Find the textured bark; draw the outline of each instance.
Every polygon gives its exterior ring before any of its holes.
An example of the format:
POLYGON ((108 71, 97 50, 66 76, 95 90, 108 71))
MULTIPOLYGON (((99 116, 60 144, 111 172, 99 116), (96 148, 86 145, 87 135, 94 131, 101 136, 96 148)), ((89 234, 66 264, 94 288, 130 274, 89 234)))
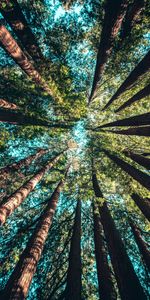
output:
POLYGON ((129 75, 116 92, 105 106, 103 110, 107 108, 117 98, 124 92, 128 89, 130 89, 133 85, 139 78, 150 70, 150 50, 140 62, 129 75))
POLYGON ((119 127, 126 126, 135 126, 150 125, 150 113, 146 113, 144 114, 139 115, 135 116, 134 116, 127 118, 115 121, 99 126, 96 128, 95 128, 96 130, 100 128, 113 127, 117 126, 115 127, 121 126, 119 127))
POLYGON ((21 10, 20 6, 16 0, 12 0, 8 1, 7 0, 3 0, 3 6, 1 3, 0 5, 0 9, 1 13, 5 19, 9 24, 10 25, 21 42, 23 46, 33 59, 37 60, 38 59, 43 59, 43 56, 35 38, 35 37, 28 24, 24 15, 21 10), (4 3, 6 5, 4 8, 4 3))
POLYGON ((49 162, 39 171, 33 176, 32 176, 30 180, 29 180, 24 184, 10 196, 7 199, 4 204, 0 205, 0 224, 3 225, 6 221, 7 219, 14 211, 25 199, 29 194, 35 187, 43 177, 46 172, 52 168, 55 163, 59 160, 63 152, 62 152, 54 158, 49 162))
POLYGON ((131 128, 123 130, 106 130, 106 132, 109 132, 117 134, 128 135, 142 136, 149 137, 150 135, 150 126, 145 126, 147 127, 142 126, 144 127, 139 127, 131 128))
POLYGON ((12 110, 16 110, 20 108, 16 105, 16 104, 8 102, 7 100, 1 99, 0 100, 0 108, 8 109, 12 110))
POLYGON ((42 87, 44 91, 45 91, 50 95, 52 95, 52 91, 51 90, 44 81, 40 75, 35 69, 32 64, 23 52, 9 32, 3 25, 0 25, 0 42, 2 46, 5 50, 12 58, 21 68, 36 84, 42 87))
POLYGON ((18 171, 20 168, 28 166, 32 163, 32 161, 37 159, 49 151, 46 149, 39 149, 36 153, 29 156, 23 159, 22 159, 19 161, 6 166, 0 169, 0 176, 7 176, 8 173, 12 171, 15 172, 13 171, 18 171))
POLYGON ((76 213, 74 223, 73 232, 71 240, 71 243, 69 255, 69 263, 67 275, 67 281, 64 299, 67 300, 81 300, 82 283, 81 280, 81 202, 79 199, 77 205, 76 209, 76 213))
MULTIPOLYGON (((99 206, 93 203, 93 209, 94 229, 94 238, 95 250, 96 262, 98 279, 99 291, 99 296, 101 300, 116 300, 117 296, 115 292, 112 280, 111 271, 108 262, 106 249, 104 241, 103 230, 100 218, 99 212, 97 212, 99 206)), ((95 194, 97 195, 97 193, 94 187, 95 194)))
POLYGON ((34 233, 30 239, 17 264, 7 283, 3 293, 2 299, 13 300, 15 299, 22 300, 26 298, 33 276, 36 271, 37 265, 42 253, 45 241, 47 237, 57 205, 61 189, 63 185, 63 181, 60 181, 52 195, 49 200, 48 204, 40 218, 34 233))
POLYGON ((101 217, 101 221, 103 226, 106 239, 114 271, 118 286, 120 294, 122 300, 134 300, 132 299, 141 300, 146 300, 147 298, 141 286, 132 264, 127 254, 124 244, 122 240, 119 232, 116 227, 116 226, 107 206, 107 202, 104 202, 103 206, 99 208, 100 215, 101 217))
POLYGON ((134 201, 145 217, 145 219, 146 217, 149 222, 150 220, 150 199, 146 198, 141 198, 138 194, 134 193, 131 196, 134 201))
POLYGON ((143 10, 144 6, 144 0, 134 0, 134 2, 130 5, 129 6, 125 17, 125 21, 123 23, 121 35, 121 44, 125 38, 130 35, 132 29, 138 20, 140 15, 143 10))
POLYGON ((150 84, 148 85, 138 92, 132 97, 122 105, 116 110, 114 111, 117 112, 118 112, 124 109, 125 108, 130 106, 134 103, 150 95, 150 84))
POLYGON ((148 270, 150 271, 150 251, 148 249, 147 245, 144 241, 141 235, 140 230, 130 219, 130 223, 129 221, 134 237, 137 244, 142 257, 145 264, 148 270))
POLYGON ((131 151, 125 150, 127 151, 123 151, 124 154, 128 157, 129 157, 137 163, 149 170, 150 170, 150 159, 142 156, 143 155, 141 155, 134 153, 131 151))
POLYGON ((114 162, 124 171, 128 174, 135 180, 141 184, 141 185, 149 190, 150 190, 150 176, 137 169, 117 156, 112 154, 108 151, 103 149, 103 152, 114 162))
POLYGON ((124 17, 126 12, 128 1, 126 0, 117 0, 115 1, 109 0, 106 1, 105 13, 104 22, 102 30, 100 42, 98 51, 95 71, 93 83, 91 93, 89 98, 89 102, 91 102, 92 98, 93 97, 96 90, 97 85, 100 80, 106 64, 111 53, 113 47, 113 43, 115 38, 117 35, 122 23, 124 17))

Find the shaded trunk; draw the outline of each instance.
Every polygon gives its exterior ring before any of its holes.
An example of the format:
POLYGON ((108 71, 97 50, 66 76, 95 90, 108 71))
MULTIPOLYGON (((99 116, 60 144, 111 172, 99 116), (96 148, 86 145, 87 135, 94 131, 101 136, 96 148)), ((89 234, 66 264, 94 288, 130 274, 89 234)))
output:
POLYGON ((140 15, 143 10, 144 6, 144 0, 134 0, 133 4, 132 4, 129 6, 125 17, 125 21, 123 23, 121 35, 121 44, 125 38, 130 35, 132 29, 138 20, 140 15))
POLYGON ((71 300, 69 299, 76 300, 81 300, 82 283, 81 280, 81 202, 82 201, 78 200, 76 209, 75 222, 74 220, 73 234, 72 234, 70 250, 69 255, 69 263, 67 275, 67 280, 66 289, 64 295, 64 299, 67 300, 71 300))
POLYGON ((44 149, 39 149, 36 153, 29 156, 23 159, 22 159, 19 161, 6 166, 0 169, 0 176, 7 176, 8 173, 12 171, 17 171, 21 168, 28 166, 32 163, 32 161, 37 159, 49 151, 50 150, 44 149))
POLYGON ((114 162, 124 171, 128 174, 135 180, 141 184, 141 185, 149 190, 150 190, 150 176, 137 169, 117 156, 112 154, 108 151, 103 149, 103 152, 114 162))
POLYGON ((102 30, 100 42, 98 51, 94 77, 91 93, 89 98, 89 102, 91 102, 97 87, 97 85, 100 80, 105 68, 105 66, 112 51, 113 45, 114 40, 117 35, 122 23, 124 17, 126 12, 128 1, 124 0, 118 0, 114 1, 108 0, 106 2, 105 13, 104 22, 102 30))
POLYGON ((2 15, 12 28, 24 47, 33 59, 37 60, 38 59, 43 59, 43 56, 35 38, 35 37, 28 24, 23 13, 22 12, 20 7, 17 1, 15 0, 8 1, 6 0, 2 0, 3 4, 4 5, 0 4, 0 10, 2 15))
MULTIPOLYGON (((117 296, 114 289, 111 273, 111 269, 110 269, 107 256, 108 256, 107 253, 104 240, 102 224, 101 224, 99 212, 97 212, 99 206, 93 203, 93 209, 94 229, 94 238, 95 250, 96 262, 98 279, 99 291, 99 296, 101 300, 116 300, 117 296)), ((97 194, 97 193, 98 192, 94 193, 97 194)), ((95 192, 95 187, 94 190, 95 192)))
POLYGON ((57 162, 60 158, 62 154, 65 151, 63 151, 49 162, 39 171, 33 176, 17 190, 10 196, 7 199, 4 204, 0 205, 0 225, 3 225, 6 221, 7 219, 14 211, 25 199, 29 194, 35 187, 43 177, 45 173, 53 167, 57 162))
POLYGON ((146 217, 149 222, 150 220, 150 199, 146 198, 141 198, 138 194, 134 193, 131 196, 134 201, 145 217, 145 219, 146 217))
POLYGON ((143 155, 141 155, 134 153, 131 151, 125 150, 127 151, 123 151, 124 154, 128 157, 129 157, 137 163, 149 170, 150 170, 150 159, 142 156, 143 155))
POLYGON ((106 132, 109 132, 117 134, 128 135, 142 136, 149 137, 150 135, 150 126, 145 126, 147 127, 142 126, 144 127, 139 127, 131 128, 123 130, 106 130, 106 132))
POLYGON ((106 239, 112 263, 120 294, 122 300, 131 300, 135 299, 140 300, 146 300, 147 298, 144 292, 137 276, 135 272, 132 264, 127 254, 124 244, 122 240, 119 232, 116 227, 116 226, 107 206, 107 202, 104 202, 103 206, 99 208, 100 215, 101 217, 101 221, 103 226, 106 239))
POLYGON ((0 42, 2 46, 5 50, 12 58, 21 68, 36 84, 42 87, 44 91, 45 91, 50 95, 52 95, 52 91, 51 90, 44 81, 40 75, 35 69, 32 64, 27 57, 23 52, 9 32, 3 25, 0 25, 0 42))
POLYGON ((144 241, 141 235, 140 230, 130 219, 130 223, 129 221, 134 237, 139 249, 141 255, 146 266, 149 271, 150 271, 150 251, 148 249, 147 245, 144 241))
POLYGON ((63 185, 63 181, 60 181, 52 195, 49 201, 47 206, 41 216, 34 233, 29 240, 25 249, 20 257, 19 261, 16 266, 7 283, 2 295, 2 299, 5 300, 5 299, 12 300, 17 299, 22 300, 26 298, 33 276, 36 271, 37 265, 42 253, 43 249, 50 227, 52 223, 53 216, 55 212, 61 189, 63 185))
POLYGON ((1 99, 0 100, 0 108, 8 109, 12 110, 16 110, 20 108, 16 105, 16 104, 8 102, 7 100, 1 99))
POLYGON ((113 127, 117 126, 116 127, 120 126, 118 127, 127 126, 135 126, 150 125, 150 113, 146 113, 139 115, 115 121, 99 126, 96 128, 95 128, 96 130, 100 128, 113 127))
POLYGON ((134 95, 127 101, 117 109, 116 108, 115 112, 118 112, 122 110, 127 107, 131 106, 133 103, 138 101, 150 95, 150 84, 148 85, 134 95))
POLYGON ((105 109, 117 98, 128 89, 130 89, 137 80, 143 75, 149 71, 150 67, 150 51, 149 51, 140 62, 129 75, 116 92, 105 106, 103 110, 105 109))

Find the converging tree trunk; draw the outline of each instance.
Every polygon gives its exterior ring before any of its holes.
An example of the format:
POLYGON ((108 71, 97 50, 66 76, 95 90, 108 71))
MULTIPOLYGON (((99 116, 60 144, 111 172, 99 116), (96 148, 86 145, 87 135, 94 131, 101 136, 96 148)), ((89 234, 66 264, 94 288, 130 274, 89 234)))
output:
POLYGON ((29 240, 26 247, 21 256, 16 266, 7 283, 2 295, 2 300, 15 300, 13 299, 23 300, 26 298, 33 276, 36 271, 37 265, 42 253, 45 241, 52 223, 53 218, 57 205, 59 197, 63 184, 63 180, 61 180, 50 198, 46 207, 39 220, 34 233, 29 240))
POLYGON ((118 112, 122 110, 127 107, 131 106, 134 103, 150 95, 150 84, 148 85, 134 95, 127 101, 123 104, 117 109, 116 108, 115 112, 118 112))
POLYGON ((53 167, 57 162, 60 158, 64 151, 63 151, 54 158, 49 162, 39 171, 33 176, 17 190, 10 196, 7 199, 4 204, 0 205, 0 224, 3 225, 6 221, 6 220, 14 211, 25 199, 29 194, 35 187, 43 177, 45 173, 53 167))
POLYGON ((114 40, 117 35, 120 28, 127 9, 128 1, 126 0, 118 0, 114 1, 108 0, 106 1, 104 22, 102 30, 100 42, 98 51, 95 71, 93 83, 91 93, 89 99, 89 104, 91 101, 93 96, 96 89, 97 85, 100 80, 106 64, 110 55, 112 51, 113 45, 114 40))
POLYGON ((149 252, 148 247, 147 245, 143 239, 141 235, 140 230, 133 222, 133 221, 130 220, 129 222, 134 236, 135 240, 137 244, 142 258, 148 270, 150 271, 150 250, 149 252))
POLYGON ((122 152, 127 156, 128 157, 129 157, 134 161, 147 169, 150 170, 150 159, 142 156, 142 155, 137 154, 132 152, 133 151, 126 150, 122 152))
POLYGON ((150 176, 137 169, 117 156, 112 154, 108 151, 104 149, 103 148, 103 152, 114 162, 124 171, 132 177, 132 178, 138 182, 143 186, 149 190, 150 190, 150 176))
POLYGON ((130 89, 133 85, 140 77, 141 76, 148 72, 150 68, 150 51, 149 51, 140 62, 129 75, 116 92, 105 106, 103 110, 105 109, 112 104, 112 102, 128 89, 130 89))
POLYGON ((16 104, 8 102, 7 100, 1 99, 0 100, 0 108, 8 109, 13 110, 18 110, 19 108, 16 104))
POLYGON ((150 125, 150 113, 143 113, 145 114, 138 115, 123 119, 115 121, 99 126, 94 129, 97 130, 101 128, 112 127, 116 127, 120 126, 118 127, 127 126, 135 126, 150 125))
POLYGON ((142 136, 149 137, 150 135, 150 126, 145 126, 147 127, 142 126, 144 127, 127 128, 129 129, 121 130, 106 130, 106 132, 110 132, 115 134, 128 135, 142 136))
POLYGON ((74 222, 72 238, 71 239, 71 243, 69 255, 69 263, 67 275, 67 279, 66 288, 64 294, 64 299, 67 300, 81 300, 82 283, 81 282, 81 202, 82 201, 78 200, 76 209, 76 213, 74 222))
POLYGON ((36 84, 42 87, 44 91, 45 91, 50 95, 52 96, 52 92, 40 75, 35 69, 32 64, 27 57, 23 52, 9 32, 5 27, 4 25, 0 25, 0 42, 2 46, 5 50, 13 59, 21 68, 36 84))
POLYGON ((146 217, 149 222, 150 220, 150 199, 146 198, 141 198, 138 194, 134 193, 131 196, 134 201, 145 217, 145 219, 146 217))
POLYGON ((37 60, 38 59, 43 59, 43 56, 35 38, 35 37, 28 24, 23 13, 22 12, 20 7, 17 1, 16 0, 12 0, 8 1, 9 0, 3 0, 1 4, 0 5, 0 10, 2 15, 12 28, 24 47, 33 59, 37 60))

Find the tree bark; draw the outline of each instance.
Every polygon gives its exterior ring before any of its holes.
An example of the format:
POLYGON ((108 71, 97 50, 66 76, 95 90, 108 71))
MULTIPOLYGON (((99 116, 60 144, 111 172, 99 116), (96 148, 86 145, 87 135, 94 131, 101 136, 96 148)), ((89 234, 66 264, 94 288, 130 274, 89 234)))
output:
POLYGON ((117 109, 116 108, 115 112, 118 112, 122 110, 127 107, 131 106, 134 103, 150 95, 150 84, 148 85, 134 95, 127 101, 117 109))
POLYGON ((15 162, 0 169, 0 176, 7 176, 7 174, 11 171, 17 171, 21 168, 28 166, 32 163, 32 161, 37 159, 49 151, 48 149, 39 149, 36 153, 29 156, 17 162, 15 162))
POLYGON ((139 249, 141 255, 146 266, 149 271, 150 271, 150 251, 149 251, 147 246, 143 239, 142 238, 139 228, 130 220, 129 222, 133 233, 134 237, 139 249))
POLYGON ((150 125, 150 113, 146 113, 139 115, 115 121, 99 126, 96 128, 95 128, 96 130, 102 128, 111 127, 115 127, 116 125, 116 127, 120 126, 118 127, 127 126, 135 126, 150 125))
POLYGON ((16 104, 8 102, 7 100, 1 99, 0 100, 0 108, 8 109, 13 110, 18 110, 19 108, 16 104))
POLYGON ((0 4, 0 9, 1 13, 5 19, 9 24, 10 25, 26 50, 34 60, 43 59, 43 56, 35 38, 35 37, 27 22, 25 17, 21 10, 21 9, 17 1, 15 0, 7 1, 9 0, 3 0, 2 2, 4 3, 0 4), (4 6, 5 3, 5 8, 4 6))
MULTIPOLYGON (((98 210, 98 206, 94 202, 93 204, 93 209, 94 229, 94 238, 95 250, 96 262, 98 279, 99 289, 99 298, 102 300, 116 300, 117 296, 114 289, 111 273, 111 270, 108 263, 107 254, 105 245, 104 241, 103 230, 100 218, 99 212, 95 211, 98 210)), ((94 189, 96 196, 97 194, 95 187, 94 189)))
POLYGON ((74 220, 73 234, 72 234, 70 250, 69 257, 69 263, 67 275, 67 282, 64 297, 65 300, 81 300, 82 283, 81 280, 81 202, 82 201, 78 200, 76 209, 75 222, 74 220))
POLYGON ((114 162, 124 171, 128 174, 135 180, 141 184, 141 185, 149 190, 150 190, 150 176, 137 169, 117 156, 112 154, 108 151, 104 149, 103 148, 103 152, 114 162))
POLYGON ((138 194, 134 193, 131 196, 134 201, 145 217, 145 219, 146 217, 149 222, 150 220, 150 199, 146 198, 145 199, 140 197, 138 194))
POLYGON ((45 241, 47 237, 57 205, 59 197, 63 184, 63 180, 61 180, 50 198, 48 204, 40 218, 40 219, 34 233, 30 239, 17 264, 7 283, 2 295, 2 299, 12 300, 16 299, 20 300, 24 300, 26 298, 33 276, 36 271, 37 265, 42 253, 45 241))
POLYGON ((140 300, 146 300, 147 298, 144 292, 137 276, 135 272, 132 264, 127 254, 124 244, 122 240, 119 232, 116 227, 116 226, 107 206, 107 202, 104 202, 103 206, 99 208, 100 215, 101 217, 101 221, 104 229, 106 240, 108 247, 112 263, 120 294, 122 300, 131 300, 135 299, 140 300))
POLYGON ((142 126, 144 127, 139 127, 131 128, 123 130, 106 130, 106 132, 109 132, 117 134, 125 135, 129 135, 142 136, 149 137, 150 135, 150 126, 145 126, 147 127, 142 126))
POLYGON ((29 194, 35 187, 43 177, 45 173, 53 167, 57 162, 60 158, 64 151, 63 151, 54 158, 49 162, 39 171, 33 176, 32 176, 30 180, 29 180, 24 184, 10 196, 9 196, 4 204, 0 205, 0 225, 3 225, 6 221, 7 219, 14 211, 25 199, 29 194))
POLYGON ((138 79, 143 75, 149 71, 150 67, 150 51, 149 51, 140 62, 133 70, 122 84, 116 92, 105 106, 103 109, 104 110, 114 102, 115 99, 117 98, 128 89, 129 90, 138 79))
POLYGON ((120 28, 127 9, 128 1, 124 0, 118 0, 114 1, 108 0, 106 2, 105 13, 104 22, 102 30, 100 42, 98 51, 94 77, 91 93, 89 99, 89 103, 91 102, 93 97, 96 90, 97 85, 100 80, 105 68, 105 66, 112 51, 113 45, 114 40, 117 35, 120 28))
POLYGON ((132 152, 133 151, 127 150, 123 151, 124 154, 128 157, 129 157, 134 161, 147 169, 150 170, 150 159, 142 156, 142 155, 137 154, 132 152))
POLYGON ((40 75, 35 69, 32 64, 23 52, 9 32, 5 27, 4 25, 0 25, 0 42, 2 46, 5 50, 12 58, 21 68, 36 84, 42 87, 44 91, 45 91, 50 95, 52 96, 52 92, 40 75))

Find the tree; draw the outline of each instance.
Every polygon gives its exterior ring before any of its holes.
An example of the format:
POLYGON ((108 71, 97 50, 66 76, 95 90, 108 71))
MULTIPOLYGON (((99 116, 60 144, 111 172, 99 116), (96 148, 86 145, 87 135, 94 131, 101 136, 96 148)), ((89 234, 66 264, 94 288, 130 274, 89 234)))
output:
POLYGON ((127 107, 131 106, 134 103, 150 95, 150 84, 146 86, 141 90, 134 95, 128 100, 117 109, 116 108, 115 112, 118 112, 122 110, 127 107))
POLYGON ((8 109, 15 110, 19 109, 19 108, 16 104, 8 102, 7 100, 1 99, 0 100, 0 108, 8 109))
POLYGON ((115 1, 107 0, 106 2, 105 9, 105 13, 104 22, 102 30, 100 42, 98 50, 96 64, 95 71, 92 88, 91 93, 89 97, 89 103, 91 102, 97 87, 99 81, 100 81, 102 74, 104 71, 105 66, 112 51, 114 41, 122 24, 122 22, 126 12, 128 1, 124 0, 119 0, 115 1))
POLYGON ((35 60, 39 59, 43 59, 43 56, 40 49, 38 45, 35 37, 28 24, 24 15, 21 10, 20 6, 16 0, 12 0, 8 2, 9 1, 5 0, 0 5, 0 10, 2 14, 5 19, 9 24, 10 25, 21 42, 23 46, 31 56, 35 60))
POLYGON ((4 290, 2 295, 2 299, 7 299, 9 300, 17 298, 21 300, 25 299, 28 293, 29 288, 34 274, 36 270, 37 265, 42 253, 45 241, 52 223, 53 218, 57 205, 59 197, 64 181, 65 180, 61 180, 58 184, 52 195, 49 200, 47 205, 41 216, 37 225, 34 233, 29 240, 25 249, 20 257, 19 261, 10 277, 4 290))
POLYGON ((103 149, 103 152, 115 163, 123 170, 128 174, 135 180, 139 182, 141 185, 149 190, 150 190, 150 176, 137 169, 117 156, 112 154, 108 151, 103 149))
POLYGON ((64 294, 64 299, 68 300, 72 299, 73 300, 80 300, 81 298, 82 285, 81 278, 81 202, 82 201, 78 200, 77 204, 75 217, 72 236, 71 241, 69 256, 69 260, 68 262, 69 264, 67 273, 67 277, 66 288, 64 294))
POLYGON ((143 155, 136 154, 138 153, 133 153, 133 152, 129 150, 128 152, 128 150, 124 150, 123 152, 126 156, 131 158, 131 159, 145 168, 149 170, 150 170, 150 159, 142 156, 143 155))
POLYGON ((131 196, 133 200, 144 215, 146 219, 150 221, 150 199, 146 198, 148 199, 144 199, 137 194, 138 193, 133 193, 131 196))
POLYGON ((149 137, 150 135, 150 126, 144 126, 140 127, 130 128, 123 130, 108 130, 105 132, 109 132, 117 134, 125 135, 130 136, 128 135, 142 136, 149 137))
POLYGON ((9 217, 14 211, 25 199, 43 177, 45 173, 51 169, 57 162, 60 158, 64 151, 63 151, 56 156, 34 175, 25 183, 17 190, 11 195, 8 197, 4 204, 2 203, 0 206, 0 224, 3 225, 6 221, 7 217, 9 217))
POLYGON ((133 70, 122 84, 116 92, 105 106, 103 109, 104 110, 109 107, 111 103, 112 105, 112 102, 128 89, 128 90, 132 88, 133 85, 140 77, 148 72, 150 67, 150 50, 139 63, 133 70))

